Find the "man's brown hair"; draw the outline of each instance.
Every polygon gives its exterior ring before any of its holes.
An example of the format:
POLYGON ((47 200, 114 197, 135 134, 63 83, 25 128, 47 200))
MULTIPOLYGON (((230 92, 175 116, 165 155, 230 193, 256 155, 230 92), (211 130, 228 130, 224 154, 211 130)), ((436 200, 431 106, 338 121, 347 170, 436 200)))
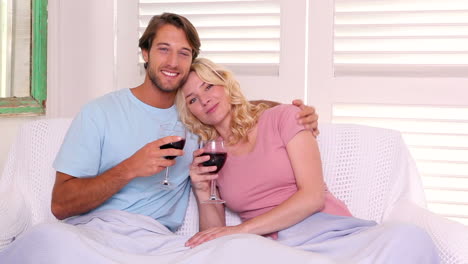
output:
MULTIPOLYGON (((169 24, 174 26, 184 31, 187 39, 192 49, 192 61, 196 59, 200 51, 201 43, 197 31, 191 22, 186 18, 182 16, 172 13, 165 13, 153 16, 150 21, 145 31, 139 40, 139 47, 144 50, 150 51, 153 41, 156 35, 159 28, 164 25, 169 24)), ((146 69, 146 63, 145 66, 146 69)))

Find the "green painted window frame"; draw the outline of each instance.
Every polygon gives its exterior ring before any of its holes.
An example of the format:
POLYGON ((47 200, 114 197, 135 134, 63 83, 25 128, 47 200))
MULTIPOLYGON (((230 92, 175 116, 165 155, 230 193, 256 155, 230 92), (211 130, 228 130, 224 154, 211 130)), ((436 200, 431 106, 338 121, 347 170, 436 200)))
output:
POLYGON ((0 98, 0 116, 27 115, 45 115, 47 91, 47 0, 32 0, 32 37, 31 76, 30 97, 18 97, 0 98))

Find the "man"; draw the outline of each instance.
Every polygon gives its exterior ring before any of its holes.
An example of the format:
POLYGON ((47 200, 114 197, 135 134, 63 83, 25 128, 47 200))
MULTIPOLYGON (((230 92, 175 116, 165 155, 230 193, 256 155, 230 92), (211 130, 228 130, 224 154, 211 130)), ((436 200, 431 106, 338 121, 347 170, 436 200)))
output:
MULTIPOLYGON (((166 13, 152 18, 139 43, 143 56, 147 73, 144 82, 138 87, 113 92, 86 104, 72 122, 54 164, 57 173, 52 196, 52 213, 59 219, 66 219, 68 225, 37 227, 20 242, 23 249, 34 245, 33 255, 59 247, 58 253, 62 256, 81 256, 66 262, 114 263, 108 258, 122 252, 137 255, 155 255, 167 257, 168 246, 175 243, 159 236, 153 237, 155 233, 168 235, 175 231, 182 223, 188 203, 190 188, 188 173, 193 151, 198 148, 197 139, 194 135, 187 136, 184 150, 170 149, 160 149, 161 145, 181 140, 176 136, 161 137, 160 124, 175 124, 178 119, 174 101, 177 90, 186 80, 192 62, 199 54, 200 42, 196 29, 186 18, 175 14, 166 13), (158 189, 165 167, 170 167, 170 180, 175 187, 173 191, 158 189), (173 161, 164 156, 178 156, 173 161), (53 240, 49 234, 54 234, 53 240)), ((301 121, 316 126, 317 117, 313 110, 305 108, 301 121)), ((13 248, 6 253, 9 258, 19 262, 26 262, 18 249, 13 248)), ((182 246, 188 238, 175 238, 176 244, 182 246)), ((49 263, 60 262, 60 258, 48 258, 49 263)), ((173 257, 179 257, 185 252, 178 249, 173 257)), ((164 262, 168 259, 157 259, 164 262)))

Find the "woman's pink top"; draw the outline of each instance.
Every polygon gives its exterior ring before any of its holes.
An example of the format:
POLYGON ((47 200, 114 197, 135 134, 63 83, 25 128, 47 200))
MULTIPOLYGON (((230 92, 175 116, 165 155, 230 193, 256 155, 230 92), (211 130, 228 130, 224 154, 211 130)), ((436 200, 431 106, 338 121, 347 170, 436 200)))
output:
MULTIPOLYGON (((302 125, 298 125, 295 116, 299 111, 298 107, 290 105, 281 105, 264 111, 259 120, 257 131, 256 144, 252 152, 241 156, 228 155, 226 162, 219 174, 217 182, 221 197, 226 201, 226 205, 233 211, 238 213, 243 221, 253 218, 270 210, 292 196, 297 190, 294 172, 286 148, 287 143, 299 132, 305 129, 302 125)), ((325 205, 322 212, 337 215, 352 216, 344 203, 336 198, 325 189, 325 205)))

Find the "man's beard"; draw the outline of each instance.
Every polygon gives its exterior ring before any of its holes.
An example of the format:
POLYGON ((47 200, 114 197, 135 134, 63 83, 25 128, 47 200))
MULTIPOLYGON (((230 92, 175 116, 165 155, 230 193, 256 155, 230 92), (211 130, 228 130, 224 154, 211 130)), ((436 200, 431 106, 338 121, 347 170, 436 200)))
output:
POLYGON ((161 81, 159 77, 154 74, 155 70, 154 72, 149 64, 148 67, 147 72, 150 79, 154 86, 161 91, 167 93, 172 93, 178 90, 182 85, 185 82, 186 78, 181 79, 178 83, 174 84, 174 86, 164 86, 161 81))

